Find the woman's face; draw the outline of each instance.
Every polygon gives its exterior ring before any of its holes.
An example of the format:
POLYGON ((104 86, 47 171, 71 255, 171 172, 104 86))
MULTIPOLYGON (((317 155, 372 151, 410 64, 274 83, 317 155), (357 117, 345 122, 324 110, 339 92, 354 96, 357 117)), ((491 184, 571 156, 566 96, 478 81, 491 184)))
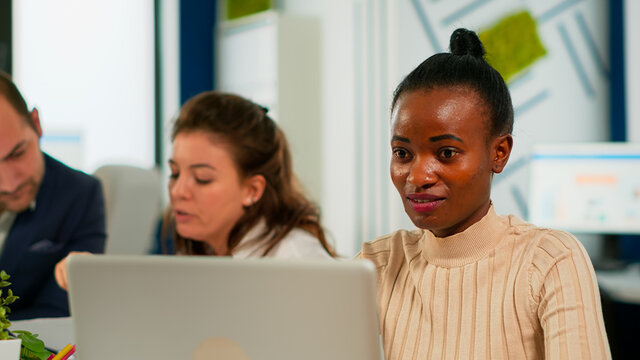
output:
POLYGON ((419 90, 406 93, 399 98, 392 112, 392 158, 390 166, 391 178, 402 199, 406 212, 417 227, 430 230, 437 236, 442 237, 461 232, 484 216, 490 205, 490 192, 492 173, 502 171, 511 149, 512 141, 510 135, 489 139, 488 110, 475 92, 464 88, 451 88, 441 87, 426 91, 419 90))
POLYGON ((174 140, 172 157, 169 161, 171 176, 169 184, 169 191, 173 214, 176 220, 177 232, 183 237, 209 243, 216 251, 222 246, 226 249, 229 234, 232 228, 244 213, 244 206, 249 205, 254 201, 252 191, 243 181, 225 144, 213 142, 211 134, 196 131, 179 133, 174 140))

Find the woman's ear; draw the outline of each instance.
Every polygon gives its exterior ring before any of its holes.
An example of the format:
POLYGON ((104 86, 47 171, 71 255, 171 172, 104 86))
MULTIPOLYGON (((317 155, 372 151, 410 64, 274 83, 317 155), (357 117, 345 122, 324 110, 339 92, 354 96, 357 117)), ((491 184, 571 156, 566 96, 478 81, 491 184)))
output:
POLYGON ((498 136, 494 141, 492 147, 492 152, 494 157, 492 167, 492 172, 497 174, 502 172, 505 167, 507 163, 512 149, 513 143, 513 137, 509 134, 498 136))
POLYGON ((243 200, 243 206, 248 207, 253 205, 260 200, 263 194, 266 185, 266 181, 263 175, 258 174, 247 178, 244 181, 244 186, 245 192, 243 200))

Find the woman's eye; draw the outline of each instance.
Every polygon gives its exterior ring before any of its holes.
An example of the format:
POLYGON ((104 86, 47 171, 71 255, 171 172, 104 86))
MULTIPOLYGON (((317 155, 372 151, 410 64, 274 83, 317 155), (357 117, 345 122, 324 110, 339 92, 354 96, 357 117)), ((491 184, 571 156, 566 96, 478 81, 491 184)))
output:
POLYGON ((177 179, 179 175, 179 173, 171 173, 169 176, 170 179, 173 180, 177 179))
POLYGON ((393 149, 393 156, 398 159, 405 159, 409 157, 409 153, 404 149, 400 149, 402 148, 398 149, 393 149))
POLYGON ((208 184, 212 182, 212 180, 208 179, 200 179, 196 178, 195 180, 197 184, 204 185, 208 184))
POLYGON ((456 150, 452 149, 444 149, 440 151, 440 157, 444 159, 450 159, 454 157, 458 152, 456 150))

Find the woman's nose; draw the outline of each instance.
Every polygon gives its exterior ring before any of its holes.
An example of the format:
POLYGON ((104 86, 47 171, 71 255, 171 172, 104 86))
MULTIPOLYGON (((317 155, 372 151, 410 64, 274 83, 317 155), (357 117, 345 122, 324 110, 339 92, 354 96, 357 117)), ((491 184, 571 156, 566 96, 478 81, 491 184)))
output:
POLYGON ((417 188, 427 188, 433 186, 437 181, 438 177, 436 173, 436 167, 434 163, 428 159, 417 159, 410 165, 409 173, 407 178, 407 182, 413 186, 417 188))
POLYGON ((189 192, 189 188, 187 180, 184 176, 179 176, 170 183, 170 194, 172 198, 184 198, 188 197, 189 192))

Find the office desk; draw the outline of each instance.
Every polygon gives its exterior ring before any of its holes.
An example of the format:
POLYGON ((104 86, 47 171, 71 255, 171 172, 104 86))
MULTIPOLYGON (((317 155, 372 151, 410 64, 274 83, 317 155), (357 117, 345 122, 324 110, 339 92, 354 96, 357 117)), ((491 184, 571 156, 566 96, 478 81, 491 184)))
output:
POLYGON ((47 348, 58 351, 62 349, 69 343, 73 344, 74 340, 72 322, 70 317, 65 317, 61 318, 47 318, 28 320, 12 321, 11 330, 25 330, 34 334, 38 334, 40 339, 44 341, 47 348))
POLYGON ((640 324, 640 264, 634 264, 623 270, 616 270, 596 271, 598 282, 601 289, 608 294, 603 299, 603 314, 613 359, 640 359, 640 349, 637 345, 637 336, 640 324))

